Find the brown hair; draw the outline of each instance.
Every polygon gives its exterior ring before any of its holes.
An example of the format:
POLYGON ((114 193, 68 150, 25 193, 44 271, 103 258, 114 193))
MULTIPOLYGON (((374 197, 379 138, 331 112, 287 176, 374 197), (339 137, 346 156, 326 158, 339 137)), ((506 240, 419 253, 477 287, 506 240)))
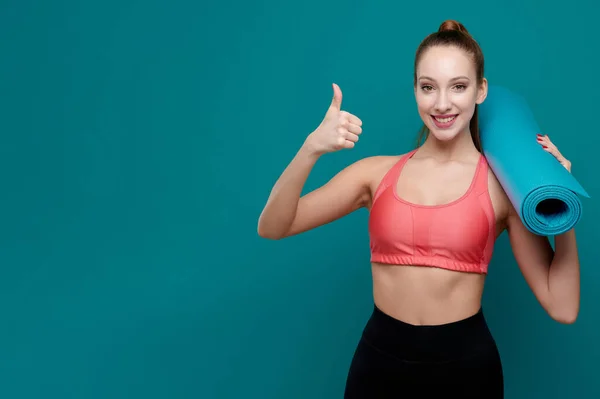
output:
MULTIPOLYGON (((416 87, 417 81, 417 66, 426 49, 437 46, 453 46, 463 50, 472 57, 476 69, 477 85, 481 84, 484 77, 484 57, 481 49, 479 45, 472 37, 464 26, 460 22, 453 20, 446 20, 440 26, 438 31, 427 36, 420 44, 416 52, 414 67, 414 84, 416 87)), ((470 130, 473 141, 478 151, 482 152, 478 121, 478 105, 476 105, 474 113, 470 123, 470 130)), ((421 129, 417 141, 417 146, 429 135, 429 129, 424 125, 421 129)))

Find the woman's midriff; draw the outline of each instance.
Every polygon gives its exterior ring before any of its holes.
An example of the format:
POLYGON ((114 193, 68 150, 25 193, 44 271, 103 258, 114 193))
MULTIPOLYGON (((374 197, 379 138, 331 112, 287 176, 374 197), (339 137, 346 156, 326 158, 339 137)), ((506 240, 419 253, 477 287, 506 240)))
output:
POLYGON ((481 274, 452 271, 434 267, 395 265, 372 263, 373 283, 373 293, 376 306, 385 313, 395 318, 410 324, 419 325, 440 325, 464 319, 476 313, 481 306, 485 275, 481 274))

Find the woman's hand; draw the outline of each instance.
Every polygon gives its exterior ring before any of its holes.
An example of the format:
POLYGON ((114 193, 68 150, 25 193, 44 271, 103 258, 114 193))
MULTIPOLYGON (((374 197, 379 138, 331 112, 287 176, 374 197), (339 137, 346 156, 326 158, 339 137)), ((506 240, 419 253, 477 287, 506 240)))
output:
POLYGON ((553 155, 560 163, 562 165, 571 173, 571 162, 564 157, 559 151, 557 147, 552 143, 547 135, 537 134, 537 141, 542 147, 546 151, 553 155))
POLYGON ((319 155, 344 149, 354 148, 356 142, 357 142, 362 131, 362 121, 356 116, 346 111, 341 110, 342 96, 342 91, 336 83, 332 84, 334 95, 330 106, 323 120, 315 131, 310 134, 306 140, 306 144, 316 153, 319 155))

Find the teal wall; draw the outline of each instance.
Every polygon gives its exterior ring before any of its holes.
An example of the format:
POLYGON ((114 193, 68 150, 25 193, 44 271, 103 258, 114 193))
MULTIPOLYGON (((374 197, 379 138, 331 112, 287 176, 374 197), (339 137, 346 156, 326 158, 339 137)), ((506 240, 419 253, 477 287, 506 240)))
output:
MULTIPOLYGON (((353 349, 372 306, 366 211, 299 236, 276 242, 258 238, 256 223, 273 183, 309 133, 320 121, 331 99, 331 82, 338 82, 344 93, 343 108, 363 118, 365 131, 356 149, 329 155, 318 162, 305 188, 316 188, 345 166, 366 155, 401 153, 411 147, 419 125, 411 87, 413 54, 420 40, 446 18, 461 19, 485 49, 488 79, 525 94, 543 128, 573 163, 573 172, 594 199, 600 195, 597 174, 598 61, 596 20, 598 5, 591 1, 568 1, 555 8, 542 1, 449 2, 433 0, 420 7, 416 2, 249 2, 139 1, 53 2, 5 0, 0 6, 0 113, 2 188, 0 263, 0 397, 29 399, 154 398, 340 398, 353 349)), ((596 258, 599 209, 593 199, 584 201, 584 218, 577 227, 582 267, 582 305, 579 321, 570 327, 555 323, 541 310, 517 269, 504 234, 498 243, 485 293, 485 308, 504 361, 508 398, 599 398, 600 269, 596 258)))

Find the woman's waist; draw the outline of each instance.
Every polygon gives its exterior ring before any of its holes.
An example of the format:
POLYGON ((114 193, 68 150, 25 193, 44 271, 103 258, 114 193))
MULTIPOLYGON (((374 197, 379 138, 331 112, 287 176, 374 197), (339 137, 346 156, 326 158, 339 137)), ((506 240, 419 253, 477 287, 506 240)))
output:
POLYGON ((384 265, 374 263, 372 267, 373 277, 373 285, 375 304, 382 310, 393 317, 414 325, 432 325, 448 323, 466 318, 477 312, 481 306, 485 275, 472 273, 457 272, 431 267, 396 265, 384 265))
POLYGON ((373 312, 362 334, 362 340, 367 344, 388 355, 401 361, 410 362, 444 363, 480 355, 484 356, 497 350, 495 342, 489 330, 481 306, 469 316, 442 324, 422 325, 417 325, 395 318, 381 309, 375 304, 373 312))

